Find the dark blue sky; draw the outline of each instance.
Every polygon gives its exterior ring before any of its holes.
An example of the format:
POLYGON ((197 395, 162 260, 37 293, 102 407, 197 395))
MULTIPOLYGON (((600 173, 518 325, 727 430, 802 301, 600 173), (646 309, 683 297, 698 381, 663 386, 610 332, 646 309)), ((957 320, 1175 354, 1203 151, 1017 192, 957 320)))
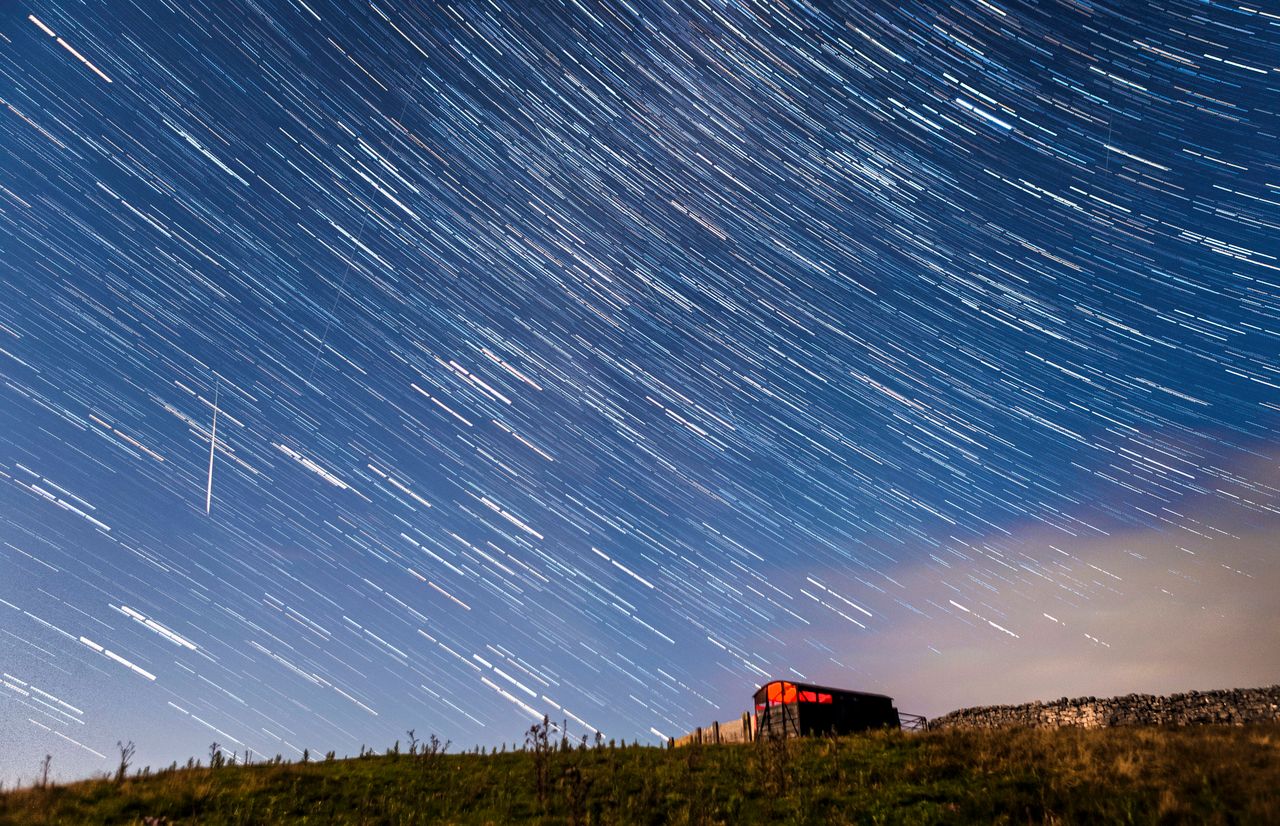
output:
POLYGON ((204 751, 210 740, 264 754, 384 747, 411 726, 464 744, 512 742, 541 713, 583 730, 650 741, 740 713, 757 681, 786 675, 888 692, 907 710, 935 714, 965 703, 1127 690, 1166 690, 1278 678, 1280 661, 1258 653, 1258 630, 1275 627, 1276 437, 1280 408, 1280 16, 1244 4, 1011 2, 797 4, 623 2, 292 3, 24 3, 0 16, 0 777, 29 776, 47 751, 66 777, 104 769, 115 740, 132 738, 153 765, 204 751), (1186 635, 1182 648, 1152 654, 1153 621, 1186 635))

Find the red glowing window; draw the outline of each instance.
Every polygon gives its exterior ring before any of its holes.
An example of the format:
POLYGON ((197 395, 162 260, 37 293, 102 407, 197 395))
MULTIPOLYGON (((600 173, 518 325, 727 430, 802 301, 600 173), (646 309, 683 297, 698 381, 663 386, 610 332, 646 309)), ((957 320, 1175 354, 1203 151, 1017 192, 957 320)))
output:
POLYGON ((781 681, 768 684, 763 690, 764 694, 763 701, 756 705, 757 711, 769 706, 797 703, 834 704, 833 694, 809 689, 802 689, 793 683, 781 681))
POLYGON ((768 685, 766 689, 766 699, 769 705, 789 704, 797 702, 797 688, 794 684, 787 682, 775 682, 768 685))

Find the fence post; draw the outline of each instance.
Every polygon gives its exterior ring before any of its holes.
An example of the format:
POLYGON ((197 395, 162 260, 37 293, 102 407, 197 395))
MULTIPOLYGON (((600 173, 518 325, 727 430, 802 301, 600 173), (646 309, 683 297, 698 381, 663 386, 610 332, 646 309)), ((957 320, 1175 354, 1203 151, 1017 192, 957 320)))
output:
POLYGON ((721 743, 720 734, 720 725, 718 721, 714 721, 712 725, 712 731, 713 743, 717 745, 721 743))

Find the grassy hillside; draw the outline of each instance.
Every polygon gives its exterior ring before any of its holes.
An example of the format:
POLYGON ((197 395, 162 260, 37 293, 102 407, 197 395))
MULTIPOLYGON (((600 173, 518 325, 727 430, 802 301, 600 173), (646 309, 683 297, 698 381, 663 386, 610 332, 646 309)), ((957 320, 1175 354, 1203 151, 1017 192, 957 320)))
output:
POLYGON ((634 747, 563 751, 421 756, 398 755, 291 764, 200 768, 129 777, 118 785, 106 779, 0 795, 0 824, 20 824, 163 823, 238 824, 295 823, 407 824, 418 823, 500 824, 1005 823, 1280 823, 1280 724, 1243 727, 967 732, 887 733, 786 743, 665 749, 634 747))

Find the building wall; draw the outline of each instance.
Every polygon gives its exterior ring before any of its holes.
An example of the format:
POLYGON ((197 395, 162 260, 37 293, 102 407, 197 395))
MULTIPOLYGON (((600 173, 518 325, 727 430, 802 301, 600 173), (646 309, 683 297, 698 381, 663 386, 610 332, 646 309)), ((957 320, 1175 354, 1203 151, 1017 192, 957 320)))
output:
POLYGON ((897 728, 900 724, 899 714, 889 698, 859 698, 855 700, 837 701, 831 704, 802 704, 798 707, 799 715, 799 733, 806 735, 822 735, 835 732, 841 734, 883 728, 897 728))
POLYGON ((1079 727, 1096 728, 1109 726, 1164 725, 1178 726, 1204 723, 1237 724, 1280 720, 1280 685, 1262 688, 1234 689, 1201 692, 1195 691, 1165 696, 1134 694, 1110 698, 1087 697, 1014 705, 966 708, 929 720, 928 729, 959 728, 978 729, 1020 726, 1039 728, 1079 727))

